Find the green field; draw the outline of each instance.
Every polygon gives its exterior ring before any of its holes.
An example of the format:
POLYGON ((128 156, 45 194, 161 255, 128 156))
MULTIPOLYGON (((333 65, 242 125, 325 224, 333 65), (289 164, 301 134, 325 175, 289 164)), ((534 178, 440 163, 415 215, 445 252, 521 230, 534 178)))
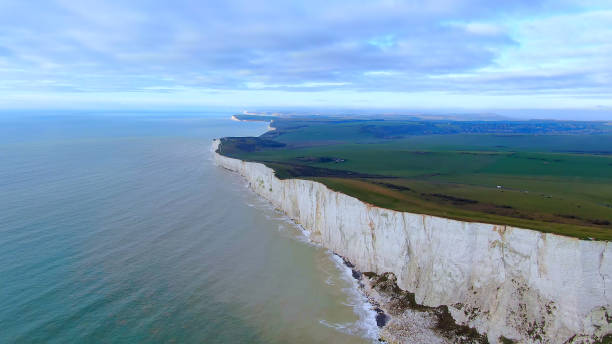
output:
POLYGON ((271 125, 277 129, 256 138, 225 138, 222 142, 219 153, 245 160, 262 162, 274 169, 280 178, 302 178, 316 180, 334 189, 375 205, 391 209, 435 215, 462 220, 516 226, 582 238, 612 240, 612 133, 610 123, 594 122, 558 122, 552 121, 492 122, 425 121, 400 119, 298 118, 275 118, 271 125))

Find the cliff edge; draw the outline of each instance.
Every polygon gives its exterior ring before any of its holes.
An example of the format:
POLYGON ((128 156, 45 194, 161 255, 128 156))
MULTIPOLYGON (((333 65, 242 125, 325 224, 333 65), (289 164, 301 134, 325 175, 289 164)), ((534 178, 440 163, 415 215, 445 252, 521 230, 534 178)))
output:
POLYGON ((491 344, 499 342, 502 337, 524 343, 593 343, 612 332, 612 261, 609 242, 589 241, 514 227, 459 221, 433 216, 388 210, 367 204, 357 199, 329 189, 323 184, 308 180, 291 179, 283 180, 276 178, 273 170, 260 163, 246 162, 217 154, 220 141, 214 139, 212 147, 215 161, 218 165, 241 174, 252 189, 310 232, 312 240, 349 260, 360 270, 378 274, 393 273, 400 288, 414 294, 416 303, 431 307, 446 305, 456 323, 469 326, 486 335, 491 344))

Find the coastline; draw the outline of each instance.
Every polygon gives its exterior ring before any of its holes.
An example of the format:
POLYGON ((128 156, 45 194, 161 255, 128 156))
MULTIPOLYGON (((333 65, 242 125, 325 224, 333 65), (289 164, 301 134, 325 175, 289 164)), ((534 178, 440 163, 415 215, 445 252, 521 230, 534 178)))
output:
POLYGON ((378 341, 390 343, 429 344, 437 343, 442 344, 462 343, 484 344, 488 343, 486 336, 480 334, 474 329, 464 325, 457 324, 450 314, 447 307, 429 307, 417 304, 414 300, 414 294, 401 290, 396 283, 396 278, 393 273, 385 273, 381 275, 371 272, 363 272, 356 270, 354 265, 347 259, 335 253, 332 254, 346 267, 352 279, 356 281, 358 290, 365 296, 376 315, 376 324, 379 329, 378 341))
MULTIPOLYGON (((360 319, 361 327, 365 332, 363 337, 374 341, 392 343, 430 344, 434 343, 447 344, 460 342, 465 343, 472 343, 468 341, 452 341, 448 339, 456 339, 451 331, 443 332, 437 326, 435 315, 430 312, 424 312, 422 308, 417 312, 407 307, 402 308, 398 314, 397 306, 390 300, 398 294, 389 293, 385 294, 376 290, 376 280, 382 276, 356 270, 355 266, 346 258, 332 251, 328 250, 330 257, 346 280, 353 284, 351 293, 356 293, 353 298, 362 298, 366 300, 357 300, 364 305, 356 304, 352 305, 360 319), (374 325, 367 324, 369 315, 374 319, 374 325), (358 308, 363 308, 359 313, 358 308)), ((324 246, 312 240, 309 231, 293 219, 287 217, 287 221, 297 228, 303 235, 299 240, 307 244, 325 248, 324 246)), ((339 331, 344 331, 335 324, 330 324, 322 320, 320 322, 325 326, 335 328, 339 331)), ((288 216, 285 212, 277 208, 283 215, 288 216)), ((224 167, 223 168, 233 173, 238 173, 224 167)), ((262 197, 263 200, 272 204, 269 200, 262 197)), ((213 154, 218 154, 212 149, 213 154)))
MULTIPOLYGON (((310 232, 314 241, 349 260, 360 270, 374 278, 392 273, 400 291, 411 291, 416 305, 432 308, 445 306, 454 323, 474 328, 494 343, 508 339, 536 342, 556 342, 561 339, 577 342, 593 342, 612 330, 608 320, 610 304, 606 291, 612 283, 606 283, 612 275, 612 269, 606 243, 589 242, 525 229, 474 223, 468 223, 418 214, 401 213, 372 206, 353 198, 328 189, 323 185, 312 181, 298 180, 277 180, 273 171, 263 165, 221 156, 216 150, 220 141, 216 140, 212 148, 218 165, 239 173, 249 181, 250 187, 310 232), (458 265, 456 260, 466 259, 452 251, 455 244, 468 247, 464 254, 473 256, 458 265), (424 259, 415 250, 423 249, 418 242, 438 245, 437 250, 424 250, 424 259), (481 259, 492 260, 495 264, 480 271, 473 271, 481 259), (558 259, 578 259, 579 264, 558 263, 558 259), (401 247, 401 240, 408 240, 409 247, 401 247), (445 246, 444 257, 436 257, 445 246), (419 233, 425 230, 425 243, 419 233), (469 238, 468 242, 462 244, 462 237, 469 238), (564 266, 554 269, 556 263, 564 266), (480 257, 473 257, 475 251, 480 257)), ((483 261, 484 266, 492 263, 483 261)), ((369 288, 370 296, 375 295, 369 288)))
MULTIPOLYGON (((254 193, 262 204, 257 205, 249 203, 248 205, 254 207, 262 207, 268 210, 272 209, 282 216, 283 220, 287 225, 292 227, 296 232, 294 239, 302 244, 315 247, 324 251, 329 260, 334 266, 338 273, 337 277, 350 285, 342 289, 347 299, 345 305, 351 307, 358 320, 352 323, 338 323, 330 322, 324 319, 319 319, 319 323, 326 327, 331 328, 341 333, 357 336, 375 343, 381 341, 380 331, 381 327, 377 325, 376 315, 377 316, 376 306, 364 291, 360 280, 355 278, 354 271, 347 264, 346 260, 329 250, 319 243, 313 241, 310 237, 310 232, 290 218, 283 212, 280 209, 274 208, 273 204, 256 193, 254 193)), ((324 283, 334 285, 335 283, 329 280, 324 283)), ((246 183, 244 187, 252 191, 246 183)))
MULTIPOLYGON (((230 119, 233 121, 244 122, 261 122, 261 120, 249 120, 239 119, 234 115, 232 115, 230 119)), ((266 128, 266 132, 272 131, 276 130, 276 128, 271 126, 273 122, 273 120, 270 120, 268 123, 268 127, 266 128)), ((247 112, 246 114, 248 114, 247 112)))

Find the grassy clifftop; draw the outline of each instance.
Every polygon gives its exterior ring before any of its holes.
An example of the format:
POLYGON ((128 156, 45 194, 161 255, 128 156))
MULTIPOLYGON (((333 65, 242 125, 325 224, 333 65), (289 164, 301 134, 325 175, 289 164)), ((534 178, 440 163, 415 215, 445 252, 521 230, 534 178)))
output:
POLYGON ((422 213, 463 220, 516 226, 582 238, 612 240, 612 127, 604 122, 510 121, 487 121, 469 122, 374 118, 324 118, 311 116, 291 118, 275 117, 270 125, 276 129, 256 138, 224 138, 220 150, 221 154, 245 160, 261 162, 274 169, 279 178, 304 178, 318 181, 333 189, 378 206, 403 211, 422 213))

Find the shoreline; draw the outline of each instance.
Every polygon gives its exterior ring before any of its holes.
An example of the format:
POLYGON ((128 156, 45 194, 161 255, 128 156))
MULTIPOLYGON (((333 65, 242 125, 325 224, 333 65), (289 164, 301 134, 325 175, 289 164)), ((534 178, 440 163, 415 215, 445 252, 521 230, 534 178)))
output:
MULTIPOLYGON (((370 334, 370 327, 363 325, 362 329, 369 333, 363 338, 389 344, 400 343, 423 344, 438 343, 443 344, 462 343, 484 343, 480 341, 471 341, 461 340, 457 341, 458 337, 453 338, 453 332, 448 332, 445 339, 444 333, 437 332, 433 320, 410 316, 411 309, 407 307, 403 308, 400 313, 395 316, 391 315, 393 304, 388 300, 398 296, 391 294, 384 296, 375 290, 375 280, 385 276, 379 276, 373 273, 359 271, 348 259, 335 252, 328 250, 331 259, 335 264, 341 274, 345 274, 355 284, 351 287, 355 290, 353 291, 366 299, 365 303, 369 306, 376 324, 376 337, 370 334), (451 337, 455 341, 449 341, 451 337)), ((304 242, 325 249, 323 245, 312 240, 310 236, 311 232, 298 223, 279 208, 275 208, 303 235, 304 242)), ((256 193, 255 195, 274 207, 274 204, 264 197, 256 193)), ((355 309, 359 305, 353 305, 354 312, 360 317, 360 321, 366 321, 355 309)), ((225 167, 219 166, 232 173, 239 173, 225 167)), ((335 327, 331 324, 323 323, 324 326, 335 327)), ((428 314, 431 319, 436 315, 428 314)), ((211 150, 213 154, 217 154, 215 150, 211 150)), ((398 288, 394 283, 393 287, 398 288)), ((247 185, 250 190, 254 190, 247 185)))
MULTIPOLYGON (((368 310, 375 323, 377 334, 373 335, 372 326, 364 323, 360 328, 367 333, 361 336, 362 338, 385 343, 438 344, 467 343, 487 343, 485 337, 479 334, 473 329, 455 324, 447 310, 442 312, 438 309, 415 304, 397 306, 398 300, 404 296, 414 300, 414 296, 407 292, 403 295, 395 283, 395 276, 391 274, 378 275, 371 272, 364 272, 357 270, 350 260, 328 249, 311 239, 310 232, 280 209, 275 208, 303 237, 295 238, 303 243, 327 250, 330 259, 334 262, 340 273, 352 282, 351 290, 366 300, 357 300, 368 305, 368 310), (382 290, 377 290, 382 286, 378 281, 382 279, 393 283, 383 285, 382 290), (444 316, 445 324, 440 326, 439 316, 444 316), (449 319, 453 322, 448 324, 449 319)), ((367 322, 368 319, 358 312, 357 308, 365 306, 356 304, 352 305, 354 313, 358 315, 360 322, 367 322)), ((322 325, 344 332, 340 328, 321 320, 322 325)), ((274 206, 270 201, 255 192, 255 195, 268 204, 274 206)), ((221 167, 232 173, 238 173, 223 167, 221 167)))
MULTIPOLYGON (((263 120, 247 120, 239 119, 234 115, 232 115, 230 119, 233 121, 242 122, 260 122, 263 120)), ((274 120, 270 120, 266 129, 266 132, 268 132, 276 130, 276 128, 271 126, 271 125, 274 120)))
MULTIPOLYGON (((351 284, 350 288, 353 295, 345 291, 348 298, 364 299, 362 300, 356 300, 359 304, 352 304, 353 311, 358 317, 358 325, 365 333, 359 335, 360 337, 377 342, 387 342, 382 339, 380 334, 385 324, 380 325, 379 318, 382 311, 380 307, 366 291, 360 279, 356 278, 354 267, 347 259, 327 249, 319 243, 313 241, 310 237, 310 232, 294 220, 287 216, 287 214, 278 208, 273 209, 284 217, 286 222, 295 228, 301 234, 294 239, 302 243, 313 246, 317 248, 325 250, 330 260, 338 270, 340 278, 351 284), (371 316, 374 324, 367 324, 368 320, 368 316, 371 316), (359 307, 366 312, 358 312, 359 307)), ((275 207, 269 200, 254 192, 248 185, 244 185, 262 201, 273 207, 275 207)), ((333 328, 338 331, 346 333, 344 330, 323 320, 318 321, 324 326, 333 328)), ((221 166, 223 168, 232 173, 237 173, 221 166)))
POLYGON ((363 272, 356 270, 354 265, 347 259, 333 252, 351 272, 351 277, 357 282, 359 290, 367 299, 376 315, 376 323, 379 329, 379 341, 389 343, 429 344, 436 343, 442 344, 463 343, 483 344, 488 343, 486 336, 480 334, 473 328, 456 323, 446 307, 429 307, 417 304, 414 300, 414 294, 401 290, 396 283, 396 278, 392 272, 380 275, 370 272, 363 272))
MULTIPOLYGON (((217 164, 242 175, 252 189, 310 232, 313 240, 339 255, 345 257, 368 277, 367 282, 392 274, 396 290, 407 298, 409 306, 417 306, 418 311, 425 309, 445 321, 443 325, 457 325, 453 331, 458 335, 452 342, 481 342, 481 338, 463 338, 466 328, 473 327, 493 343, 511 340, 537 342, 560 341, 592 343, 612 331, 608 301, 606 291, 612 283, 605 282, 612 274, 610 255, 606 254, 607 243, 585 241, 513 227, 464 222, 424 215, 398 212, 368 205, 354 198, 331 190, 319 183, 298 179, 278 180, 272 170, 260 163, 246 162, 220 155, 215 151, 221 141, 216 140, 212 146, 217 164), (470 259, 457 266, 457 260, 464 260, 464 255, 470 259), (571 258, 581 253, 584 259, 571 258), (409 246, 396 246, 405 241, 409 246)), ((385 328, 401 332, 401 323, 394 327, 392 318, 385 328)), ((387 294, 373 300, 394 299, 393 295, 387 294)), ((371 295, 377 295, 375 286, 368 289, 371 295)), ((415 319, 398 312, 398 317, 415 319)), ((394 341, 391 334, 388 339, 394 341)))

